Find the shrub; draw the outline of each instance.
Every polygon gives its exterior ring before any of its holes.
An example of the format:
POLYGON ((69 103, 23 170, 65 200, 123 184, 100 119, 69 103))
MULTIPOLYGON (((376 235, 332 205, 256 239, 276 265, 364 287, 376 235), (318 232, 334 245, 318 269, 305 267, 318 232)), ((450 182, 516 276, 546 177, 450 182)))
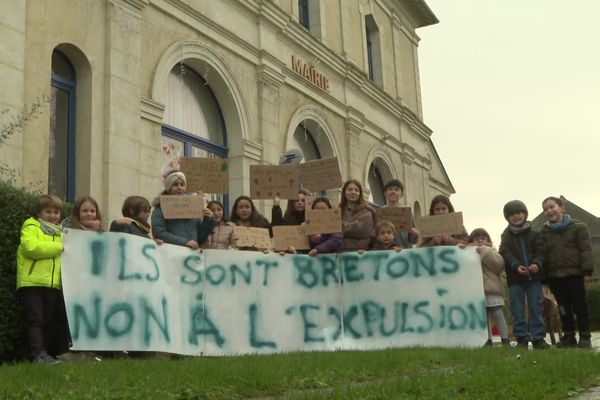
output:
POLYGON ((25 357, 26 347, 23 332, 21 301, 17 298, 16 287, 16 252, 20 238, 20 227, 24 220, 30 216, 35 208, 36 195, 25 190, 13 187, 10 183, 0 180, 0 229, 0 355, 0 360, 5 361, 18 360, 25 357))

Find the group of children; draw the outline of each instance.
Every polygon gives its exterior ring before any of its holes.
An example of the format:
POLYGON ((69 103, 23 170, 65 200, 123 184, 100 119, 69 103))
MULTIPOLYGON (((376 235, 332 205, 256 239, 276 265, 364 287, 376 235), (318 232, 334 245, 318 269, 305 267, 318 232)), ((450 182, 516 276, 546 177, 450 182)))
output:
MULTIPOLYGON (((504 287, 502 276, 506 273, 510 296, 510 306, 513 317, 513 333, 519 345, 526 345, 531 338, 534 348, 547 348, 542 312, 541 280, 547 279, 560 307, 564 334, 559 346, 576 346, 574 314, 579 328, 579 347, 591 347, 584 281, 591 276, 593 265, 589 235, 586 225, 568 216, 560 199, 551 196, 543 201, 544 212, 548 221, 541 232, 533 231, 527 217, 527 209, 521 201, 510 201, 504 208, 504 215, 509 224, 502 236, 499 253, 493 248, 490 236, 484 229, 478 228, 469 235, 464 228, 461 234, 445 234, 422 238, 418 246, 456 245, 463 247, 470 245, 476 246, 482 262, 485 298, 489 317, 495 320, 504 344, 508 344, 508 328, 502 312, 504 301, 504 287), (525 301, 529 311, 529 330, 525 315, 525 301)), ((52 364, 60 363, 56 356, 68 350, 70 341, 61 289, 60 256, 64 249, 61 241, 63 227, 93 231, 101 231, 103 222, 97 202, 90 196, 76 200, 71 216, 61 222, 63 202, 54 195, 41 195, 37 201, 36 216, 26 220, 21 227, 21 242, 17 252, 17 288, 23 296, 25 322, 30 355, 34 361, 52 364)), ((110 231, 127 233, 153 239, 157 244, 168 243, 197 249, 223 249, 258 250, 235 247, 234 225, 270 229, 275 225, 300 225, 304 223, 307 191, 300 191, 297 199, 288 200, 286 211, 282 212, 279 198, 274 199, 271 222, 259 213, 250 197, 241 195, 234 201, 229 222, 225 219, 223 203, 214 200, 207 203, 202 219, 165 219, 158 196, 153 202, 153 211, 149 200, 140 196, 130 196, 123 203, 121 218, 111 222, 110 231)), ((409 232, 398 232, 390 221, 377 221, 375 211, 365 199, 360 181, 350 179, 344 183, 339 207, 342 215, 342 232, 309 235, 309 256, 344 251, 395 250, 410 248, 419 242, 419 232, 413 223, 409 232)), ((187 195, 186 176, 178 170, 165 176, 163 195, 187 195)), ((405 186, 395 179, 385 184, 386 207, 400 207, 405 186)), ((454 209, 448 197, 440 194, 432 200, 429 215, 453 213, 454 209)), ((333 207, 328 197, 318 197, 312 201, 312 209, 329 209, 333 207)), ((489 341, 491 345, 491 329, 488 329, 489 341)))

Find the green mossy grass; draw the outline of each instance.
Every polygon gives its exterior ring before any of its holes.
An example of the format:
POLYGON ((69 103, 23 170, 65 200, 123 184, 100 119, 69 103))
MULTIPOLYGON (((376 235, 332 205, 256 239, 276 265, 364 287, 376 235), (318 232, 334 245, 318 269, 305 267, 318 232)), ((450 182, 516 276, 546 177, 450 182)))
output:
POLYGON ((534 351, 518 348, 454 349, 419 348, 360 352, 356 351, 286 354, 265 356, 215 357, 186 357, 179 359, 156 357, 140 359, 106 359, 101 362, 89 360, 52 366, 27 363, 9 364, 0 367, 0 399, 242 399, 246 398, 335 399, 379 399, 398 398, 433 399, 451 398, 496 399, 562 399, 600 382, 600 354, 593 351, 573 349, 554 349, 534 351))

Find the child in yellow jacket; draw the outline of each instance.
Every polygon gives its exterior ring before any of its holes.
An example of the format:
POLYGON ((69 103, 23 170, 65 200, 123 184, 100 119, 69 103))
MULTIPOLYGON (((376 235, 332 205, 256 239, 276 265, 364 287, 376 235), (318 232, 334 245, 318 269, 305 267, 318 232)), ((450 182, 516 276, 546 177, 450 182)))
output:
POLYGON ((55 356, 68 351, 68 327, 66 320, 64 301, 61 290, 60 256, 64 249, 62 242, 62 227, 59 223, 63 206, 62 200, 53 195, 41 195, 38 199, 36 209, 36 217, 31 217, 24 222, 21 228, 20 244, 17 250, 17 289, 23 298, 24 314, 29 352, 34 362, 57 364, 61 362, 55 356))

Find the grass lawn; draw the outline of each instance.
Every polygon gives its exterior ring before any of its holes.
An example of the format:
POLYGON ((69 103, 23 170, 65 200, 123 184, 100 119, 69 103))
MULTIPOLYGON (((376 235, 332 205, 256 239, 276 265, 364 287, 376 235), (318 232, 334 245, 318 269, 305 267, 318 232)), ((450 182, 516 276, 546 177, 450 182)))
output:
POLYGON ((230 399, 253 398, 328 399, 433 399, 456 398, 479 399, 563 399, 574 393, 600 383, 600 354, 592 351, 555 349, 534 351, 513 348, 457 349, 432 349, 419 348, 361 352, 301 353, 283 355, 218 358, 188 358, 106 359, 102 362, 86 361, 50 366, 27 363, 0 366, 0 400, 7 399, 230 399))

